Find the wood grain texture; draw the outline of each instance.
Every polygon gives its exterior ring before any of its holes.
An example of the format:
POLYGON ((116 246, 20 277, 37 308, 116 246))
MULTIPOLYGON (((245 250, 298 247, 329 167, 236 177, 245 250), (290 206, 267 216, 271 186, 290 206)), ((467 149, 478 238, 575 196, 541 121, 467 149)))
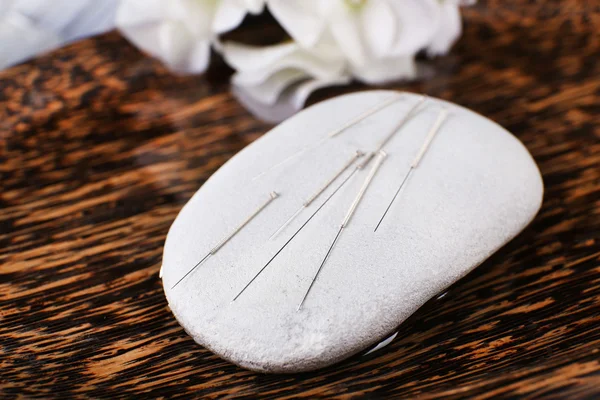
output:
MULTIPOLYGON (((5 398, 230 397, 320 397, 523 398, 599 398, 600 390, 600 7, 596 1, 557 1, 487 0, 465 11, 466 26, 463 38, 450 55, 428 63, 432 75, 423 81, 388 87, 425 93, 464 105, 500 123, 522 140, 539 164, 547 188, 541 212, 528 229, 468 276, 456 283, 444 297, 430 301, 400 327, 398 338, 385 349, 367 357, 356 357, 321 371, 296 375, 263 375, 239 369, 192 342, 170 313, 158 277, 164 238, 180 208, 205 180, 230 157, 271 127, 251 117, 229 93, 228 70, 219 64, 204 77, 177 77, 133 48, 116 33, 81 42, 0 73, 0 396, 5 398)), ((312 101, 367 88, 356 85, 317 92, 312 101)))

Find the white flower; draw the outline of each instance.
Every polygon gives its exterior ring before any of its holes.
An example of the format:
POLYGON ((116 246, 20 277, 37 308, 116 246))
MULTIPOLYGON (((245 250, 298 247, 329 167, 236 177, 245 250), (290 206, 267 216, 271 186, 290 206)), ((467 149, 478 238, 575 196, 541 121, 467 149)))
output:
POLYGON ((447 53, 454 43, 460 36, 462 32, 462 24, 459 5, 471 5, 475 3, 475 0, 442 0, 440 4, 441 10, 440 19, 437 25, 437 29, 434 34, 426 49, 429 56, 434 56, 443 55, 447 53))
POLYGON ((123 0, 117 14, 117 26, 128 39, 141 49, 164 62, 172 70, 183 73, 201 73, 207 68, 210 57, 210 47, 216 39, 217 35, 233 29, 239 25, 248 12, 255 14, 262 12, 265 0, 123 0))
POLYGON ((349 70, 354 77, 369 84, 381 83, 402 78, 413 78, 415 72, 413 64, 414 55, 431 41, 438 26, 440 15, 440 4, 437 0, 270 0, 269 7, 272 13, 291 36, 303 47, 313 47, 321 40, 333 40, 347 59, 349 70))
POLYGON ((269 7, 272 13, 292 37, 304 47, 309 48, 314 46, 321 40, 331 37, 348 61, 348 68, 354 77, 368 84, 378 84, 402 78, 411 78, 415 77, 414 57, 420 50, 428 49, 430 54, 442 54, 448 51, 460 34, 461 28, 458 0, 269 0, 269 7))
POLYGON ((89 0, 0 0, 0 70, 41 53, 54 49, 75 40, 107 31, 114 28, 114 16, 117 5, 117 0, 105 0, 101 1, 89 0))
POLYGON ((431 56, 446 53, 461 33, 461 23, 459 9, 459 0, 268 0, 267 4, 271 12, 295 42, 289 44, 255 48, 228 43, 223 47, 225 59, 236 69, 233 81, 238 93, 243 93, 245 102, 253 101, 266 106, 281 102, 282 97, 298 110, 313 89, 327 85, 348 82, 351 77, 368 84, 380 84, 399 79, 411 79, 416 76, 415 55, 423 49, 431 56))
POLYGON ((232 78, 234 92, 243 104, 262 119, 275 122, 284 118, 301 108, 308 97, 313 91, 321 87, 347 83, 351 80, 345 71, 346 63, 338 48, 326 42, 322 42, 312 48, 303 48, 296 41, 272 46, 257 47, 225 42, 222 49, 225 60, 237 71, 232 78))

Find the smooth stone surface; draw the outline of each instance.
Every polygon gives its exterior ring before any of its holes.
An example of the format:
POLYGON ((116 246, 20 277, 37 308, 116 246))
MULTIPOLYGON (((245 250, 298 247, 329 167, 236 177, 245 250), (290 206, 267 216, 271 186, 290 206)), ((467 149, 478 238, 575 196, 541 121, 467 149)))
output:
POLYGON ((185 205, 170 229, 165 245, 163 260, 163 284, 170 307, 180 324, 198 343, 242 367, 265 372, 296 372, 324 367, 348 357, 386 338, 420 306, 469 272, 524 229, 540 208, 544 188, 538 169, 524 146, 506 130, 476 113, 450 103, 433 99, 385 146, 388 156, 335 248, 301 311, 295 311, 370 167, 352 179, 305 228, 236 302, 231 300, 334 189, 333 185, 272 242, 267 239, 309 196, 341 167, 356 149, 372 150, 419 97, 404 93, 405 98, 290 163, 254 180, 257 175, 300 149, 316 142, 360 113, 399 93, 387 91, 371 91, 342 96, 310 107, 271 130, 221 167, 185 205), (452 112, 376 234, 372 232, 443 105, 452 112), (170 288, 214 246, 266 200, 273 189, 281 195, 217 253, 175 288, 170 288))

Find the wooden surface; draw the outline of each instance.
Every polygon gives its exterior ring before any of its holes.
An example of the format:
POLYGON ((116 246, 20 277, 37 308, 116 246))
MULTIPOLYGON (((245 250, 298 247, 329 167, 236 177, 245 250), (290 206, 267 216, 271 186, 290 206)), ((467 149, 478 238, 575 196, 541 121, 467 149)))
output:
MULTIPOLYGON (((430 301, 401 326, 397 339, 389 347, 369 357, 356 357, 319 372, 282 376, 256 374, 229 364, 192 342, 169 312, 158 275, 164 238, 178 211, 203 182, 230 157, 270 128, 247 113, 229 93, 228 72, 218 65, 204 77, 175 77, 113 33, 78 43, 0 74, 0 397, 151 397, 285 397, 337 396, 451 398, 459 397, 600 398, 600 34, 600 12, 595 1, 484 1, 465 11, 466 25, 464 36, 451 55, 432 62, 428 80, 392 87, 433 95, 464 105, 500 123, 521 139, 539 164, 547 188, 542 209, 530 227, 471 274, 453 286, 445 297, 430 301)), ((356 86, 318 92, 313 101, 366 87, 356 86)))

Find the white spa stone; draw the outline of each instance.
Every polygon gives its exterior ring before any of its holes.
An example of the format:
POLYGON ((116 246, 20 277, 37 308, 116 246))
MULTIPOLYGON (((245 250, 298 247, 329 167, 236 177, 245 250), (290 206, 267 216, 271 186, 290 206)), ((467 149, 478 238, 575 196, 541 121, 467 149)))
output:
POLYGON ((285 231, 270 242, 269 237, 315 190, 330 178, 357 150, 371 151, 419 97, 413 94, 384 91, 369 91, 334 98, 306 109, 265 134, 226 163, 200 189, 183 208, 170 229, 163 252, 163 285, 169 305, 177 320, 196 341, 222 357, 248 369, 267 372, 296 372, 326 367, 363 350, 385 338, 424 303, 475 268, 524 229, 539 211, 544 187, 538 168, 524 146, 511 134, 493 122, 460 106, 431 98, 385 148, 388 155, 324 267, 301 311, 296 309, 373 162, 344 186, 236 302, 233 298, 335 188, 335 184, 301 214, 285 231), (451 113, 376 233, 374 228, 443 105, 451 113), (289 163, 253 180, 257 175, 305 146, 313 144, 349 120, 394 95, 404 98, 289 163), (214 255, 175 288, 171 287, 193 266, 255 210, 275 190, 281 195, 214 255))

